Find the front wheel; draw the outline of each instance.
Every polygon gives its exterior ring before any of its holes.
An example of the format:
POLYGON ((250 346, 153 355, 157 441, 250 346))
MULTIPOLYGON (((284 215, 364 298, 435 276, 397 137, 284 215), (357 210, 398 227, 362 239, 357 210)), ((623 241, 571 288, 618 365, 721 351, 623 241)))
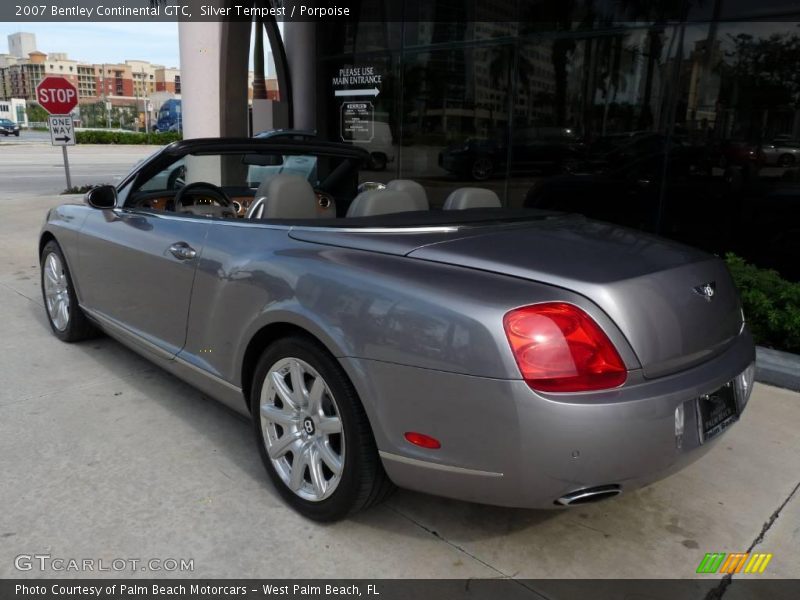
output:
POLYGON ((266 350, 257 365, 252 386, 251 407, 259 451, 267 471, 284 500, 306 517, 320 521, 335 521, 381 501, 392 491, 393 486, 384 472, 364 409, 350 381, 332 356, 315 342, 303 336, 292 336, 277 341, 266 350))
POLYGON ((70 273, 60 247, 55 240, 51 240, 44 246, 41 256, 41 285, 44 303, 51 328, 54 334, 64 342, 75 342, 93 337, 97 334, 97 330, 87 318, 79 306, 70 273))
POLYGON ((471 166, 470 173, 473 180, 480 181, 484 181, 490 178, 494 170, 494 166, 492 160, 487 157, 479 157, 474 160, 471 166))

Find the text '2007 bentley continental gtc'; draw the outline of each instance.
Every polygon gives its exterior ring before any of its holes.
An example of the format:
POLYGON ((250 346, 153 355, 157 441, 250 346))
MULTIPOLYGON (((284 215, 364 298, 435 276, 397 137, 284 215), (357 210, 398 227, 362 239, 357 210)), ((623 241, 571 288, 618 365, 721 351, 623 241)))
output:
POLYGON ((258 450, 277 490, 298 512, 317 520, 336 520, 380 501, 396 486, 469 501, 516 507, 557 508, 608 498, 663 478, 702 456, 742 414, 753 384, 754 346, 731 278, 722 260, 689 247, 613 225, 549 211, 503 208, 494 192, 476 186, 453 189, 442 207, 430 208, 425 188, 413 180, 367 182, 369 155, 357 146, 321 141, 307 135, 245 139, 194 139, 170 144, 136 167, 119 185, 91 189, 82 205, 65 204, 49 211, 39 242, 44 300, 54 335, 70 343, 103 331, 200 390, 252 418, 258 450))

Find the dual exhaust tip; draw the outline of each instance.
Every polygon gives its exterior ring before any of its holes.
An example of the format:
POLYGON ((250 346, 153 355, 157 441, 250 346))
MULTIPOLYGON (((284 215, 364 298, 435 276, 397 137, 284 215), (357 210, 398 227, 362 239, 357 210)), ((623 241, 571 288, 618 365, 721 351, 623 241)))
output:
POLYGON ((555 500, 555 505, 566 506, 572 506, 592 503, 619 495, 621 492, 620 486, 616 484, 606 485, 580 489, 569 493, 555 500))

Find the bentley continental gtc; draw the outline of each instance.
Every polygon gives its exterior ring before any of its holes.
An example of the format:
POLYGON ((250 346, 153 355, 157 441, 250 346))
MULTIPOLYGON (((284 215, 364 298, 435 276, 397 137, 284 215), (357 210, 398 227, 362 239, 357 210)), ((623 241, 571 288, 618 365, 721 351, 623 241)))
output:
POLYGON ((308 134, 276 135, 244 139, 194 139, 171 143, 138 165, 118 185, 93 188, 81 204, 65 204, 49 211, 39 241, 43 298, 54 335, 72 343, 103 332, 199 389, 252 419, 258 452, 279 494, 300 513, 316 520, 337 520, 384 499, 395 486, 475 502, 516 507, 555 508, 596 501, 634 490, 679 470, 708 451, 743 414, 753 384, 754 347, 731 276, 720 259, 664 239, 575 215, 542 210, 503 208, 495 192, 480 187, 454 187, 442 207, 431 208, 424 186, 411 180, 370 181, 369 154, 358 146, 322 141, 308 134))

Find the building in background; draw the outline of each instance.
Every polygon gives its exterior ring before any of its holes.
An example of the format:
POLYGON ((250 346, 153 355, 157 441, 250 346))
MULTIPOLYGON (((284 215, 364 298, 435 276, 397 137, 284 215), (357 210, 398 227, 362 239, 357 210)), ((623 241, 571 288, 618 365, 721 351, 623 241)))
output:
POLYGON ((181 94, 181 81, 180 70, 176 68, 159 67, 155 71, 155 91, 162 92, 168 92, 174 94, 181 94))
POLYGON ((24 127, 28 127, 28 118, 26 110, 26 102, 21 99, 13 98, 9 100, 0 100, 0 119, 8 119, 24 127))
POLYGON ((9 54, 14 57, 23 59, 27 58, 30 53, 36 51, 36 42, 35 33, 19 32, 8 36, 8 40, 9 54))
MULTIPOLYGON (((0 100, 20 99, 35 104, 35 86, 46 76, 62 76, 78 88, 79 102, 76 117, 83 126, 115 126, 139 128, 150 127, 156 123, 162 105, 168 100, 181 100, 181 69, 151 63, 147 61, 131 59, 119 64, 93 63, 71 59, 66 53, 58 52, 45 53, 37 50, 35 34, 19 32, 8 36, 9 54, 0 54, 0 100)), ((274 66, 270 60, 273 74, 267 81, 267 88, 273 96, 277 96, 277 85, 274 75, 274 66)), ((252 99, 253 72, 249 72, 248 97, 252 99)))

